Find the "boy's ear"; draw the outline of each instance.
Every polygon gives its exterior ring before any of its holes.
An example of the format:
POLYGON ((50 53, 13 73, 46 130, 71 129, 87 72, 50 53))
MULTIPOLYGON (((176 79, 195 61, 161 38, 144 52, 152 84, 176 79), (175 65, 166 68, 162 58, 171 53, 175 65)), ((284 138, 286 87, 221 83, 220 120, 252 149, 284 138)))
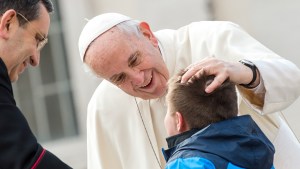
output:
POLYGON ((15 10, 11 9, 9 10, 8 10, 4 13, 2 15, 0 21, 0 37, 7 39, 9 35, 9 33, 12 27, 12 25, 16 24, 17 18, 17 14, 15 10))
POLYGON ((145 22, 141 22, 140 24, 139 22, 139 26, 140 30, 145 37, 150 40, 152 44, 156 47, 158 46, 158 42, 156 38, 150 28, 149 24, 145 22))
POLYGON ((176 114, 177 129, 178 132, 183 132, 188 130, 187 125, 185 122, 183 117, 181 113, 180 112, 176 112, 175 116, 176 114))

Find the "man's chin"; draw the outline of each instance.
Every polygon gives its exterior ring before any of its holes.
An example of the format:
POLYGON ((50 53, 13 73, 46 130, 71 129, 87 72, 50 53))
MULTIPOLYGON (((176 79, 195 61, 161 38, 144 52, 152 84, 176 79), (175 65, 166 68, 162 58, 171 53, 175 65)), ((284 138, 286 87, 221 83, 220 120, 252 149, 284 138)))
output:
POLYGON ((18 75, 14 75, 16 76, 10 76, 10 80, 12 84, 13 83, 17 81, 18 79, 18 75))
POLYGON ((125 92, 130 95, 134 97, 136 97, 140 98, 144 100, 155 99, 162 97, 167 93, 167 86, 163 86, 165 87, 162 87, 158 89, 158 87, 155 91, 151 92, 148 92, 140 90, 128 91, 121 89, 125 92))
POLYGON ((142 95, 136 96, 134 97, 138 97, 144 100, 155 99, 162 97, 166 94, 166 91, 165 90, 160 92, 154 93, 149 93, 142 95))

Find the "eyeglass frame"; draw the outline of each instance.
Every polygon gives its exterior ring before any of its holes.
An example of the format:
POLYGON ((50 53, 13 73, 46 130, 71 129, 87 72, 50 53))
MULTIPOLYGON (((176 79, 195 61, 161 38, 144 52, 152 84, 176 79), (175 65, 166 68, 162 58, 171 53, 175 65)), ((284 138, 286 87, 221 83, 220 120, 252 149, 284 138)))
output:
MULTIPOLYGON (((48 42, 48 38, 44 36, 39 32, 41 31, 38 31, 33 25, 32 27, 42 38, 42 40, 37 39, 39 40, 37 43, 37 50, 40 51, 41 51, 41 50, 47 43, 48 42)), ((22 17, 29 25, 31 24, 29 20, 22 14, 18 12, 16 12, 17 14, 18 15, 22 17)))

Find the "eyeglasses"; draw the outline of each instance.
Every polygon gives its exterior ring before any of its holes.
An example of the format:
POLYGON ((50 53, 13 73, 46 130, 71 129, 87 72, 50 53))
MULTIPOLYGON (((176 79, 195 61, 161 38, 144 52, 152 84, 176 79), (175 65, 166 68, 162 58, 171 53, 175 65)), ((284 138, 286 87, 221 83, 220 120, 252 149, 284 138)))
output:
MULTIPOLYGON (((40 32, 41 31, 39 31, 33 26, 32 26, 34 30, 38 33, 41 38, 42 36, 42 39, 36 39, 38 40, 37 45, 37 50, 39 51, 45 46, 48 41, 48 38, 44 37, 40 32)), ((21 16, 29 25, 30 23, 30 21, 23 15, 22 14, 17 12, 17 15, 21 16)))

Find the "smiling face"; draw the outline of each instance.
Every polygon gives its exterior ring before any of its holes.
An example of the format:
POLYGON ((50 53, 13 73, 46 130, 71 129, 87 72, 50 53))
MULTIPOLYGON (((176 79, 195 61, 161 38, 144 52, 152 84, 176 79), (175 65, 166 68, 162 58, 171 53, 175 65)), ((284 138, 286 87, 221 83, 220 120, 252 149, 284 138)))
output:
POLYGON ((19 21, 17 17, 17 12, 13 10, 9 10, 4 14, 2 16, 1 20, 2 24, 8 24, 9 22, 9 27, 4 31, 5 27, 1 27, 1 31, 7 33, 4 35, 3 33, 2 35, 5 48, 1 48, 2 52, 1 53, 1 57, 6 65, 10 79, 13 82, 17 80, 19 76, 26 68, 29 64, 36 67, 39 63, 40 57, 40 52, 37 48, 37 45, 42 39, 41 35, 45 37, 48 33, 50 23, 50 19, 49 14, 44 6, 40 4, 39 17, 36 19, 27 23, 23 26, 19 26, 19 21))
POLYGON ((139 37, 136 35, 119 32, 118 28, 113 28, 103 34, 92 43, 86 53, 85 62, 96 74, 118 86, 120 88, 127 93, 133 96, 139 97, 143 99, 148 99, 157 98, 165 94, 167 86, 167 81, 169 76, 167 68, 163 60, 159 49, 157 40, 153 35, 146 23, 141 23, 140 27, 143 34, 139 37))

